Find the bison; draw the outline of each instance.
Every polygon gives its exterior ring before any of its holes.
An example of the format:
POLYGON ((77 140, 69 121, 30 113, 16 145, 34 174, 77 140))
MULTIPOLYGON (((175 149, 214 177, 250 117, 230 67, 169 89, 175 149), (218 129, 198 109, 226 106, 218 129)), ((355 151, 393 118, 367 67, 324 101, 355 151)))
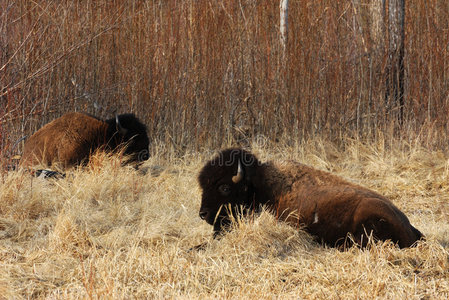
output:
POLYGON ((32 135, 25 143, 24 150, 19 164, 26 167, 38 165, 52 166, 56 166, 63 169, 87 163, 91 154, 98 150, 111 151, 115 151, 124 147, 124 153, 129 158, 127 163, 136 162, 148 159, 149 138, 148 138, 145 125, 140 122, 133 114, 123 114, 107 120, 102 120, 98 118, 87 114, 76 112, 70 112, 52 121, 44 126, 32 135))
POLYGON ((227 229, 233 216, 259 210, 262 205, 266 207, 280 219, 294 226, 304 228, 319 241, 332 247, 344 248, 354 243, 365 248, 371 235, 376 240, 391 240, 402 248, 411 246, 424 235, 413 227, 404 213, 385 197, 371 190, 349 182, 330 173, 315 169, 297 162, 273 162, 261 163, 253 154, 241 149, 228 149, 221 152, 204 166, 199 174, 198 179, 202 192, 202 198, 199 216, 214 228, 214 237, 227 229))

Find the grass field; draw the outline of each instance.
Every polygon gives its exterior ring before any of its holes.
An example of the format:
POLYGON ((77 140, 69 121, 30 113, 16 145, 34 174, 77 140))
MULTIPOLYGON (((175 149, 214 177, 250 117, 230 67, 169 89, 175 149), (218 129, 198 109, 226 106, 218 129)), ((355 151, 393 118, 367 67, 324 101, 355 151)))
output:
POLYGON ((66 179, 41 180, 21 171, 12 171, 1 174, 0 192, 0 298, 45 298, 54 299, 77 298, 146 298, 150 299, 173 298, 189 299, 226 298, 261 299, 265 298, 352 299, 447 299, 449 295, 449 156, 441 152, 430 152, 420 146, 396 142, 369 144, 347 139, 340 148, 317 138, 293 147, 253 145, 253 150, 262 161, 274 159, 294 159, 334 173, 373 189, 389 197, 409 218, 412 224, 425 234, 426 240, 414 248, 401 250, 388 243, 378 243, 365 250, 353 248, 343 252, 314 243, 309 235, 279 222, 266 211, 254 219, 237 223, 234 230, 219 240, 212 240, 212 228, 199 218, 200 192, 196 179, 198 171, 214 152, 190 153, 181 158, 172 157, 161 147, 153 148, 153 155, 142 168, 146 174, 129 167, 120 167, 120 157, 96 156, 88 167, 68 172, 66 179), (209 242, 203 251, 188 251, 191 247, 204 242, 209 242))
POLYGON ((403 1, 358 1, 312 0, 289 1, 289 23, 286 48, 280 42, 279 1, 265 0, 214 1, 204 0, 164 1, 99 1, 1 0, 0 5, 0 299, 43 298, 54 299, 83 298, 214 299, 218 298, 395 299, 449 299, 449 290, 449 0, 409 0, 405 6, 403 74, 404 98, 394 96, 394 73, 392 23, 385 13, 395 11, 389 4, 403 1), (342 252, 314 243, 309 235, 283 224, 268 213, 235 224, 236 229, 219 240, 212 240, 212 228, 198 217, 201 193, 196 177, 203 164, 223 145, 247 145, 263 161, 274 159, 293 159, 334 173, 375 190, 391 199, 427 238, 414 248, 401 250, 388 243, 371 245, 367 250, 352 248, 342 252), (107 119, 122 113, 134 113, 147 126, 153 156, 139 170, 121 166, 121 158, 97 155, 88 167, 70 171, 64 179, 41 180, 23 171, 5 171, 14 156, 23 153, 24 139, 46 123, 70 111, 86 112, 107 119), (188 250, 206 241, 207 245, 201 252, 188 250))

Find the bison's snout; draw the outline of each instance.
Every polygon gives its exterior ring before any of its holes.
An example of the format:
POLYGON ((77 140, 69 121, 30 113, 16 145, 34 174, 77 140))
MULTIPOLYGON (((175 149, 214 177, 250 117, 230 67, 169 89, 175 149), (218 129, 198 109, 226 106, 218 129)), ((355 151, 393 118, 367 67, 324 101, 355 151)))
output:
POLYGON ((199 215, 202 220, 205 220, 208 224, 213 225, 215 221, 217 212, 205 210, 200 210, 199 215))
POLYGON ((206 219, 208 213, 205 211, 200 211, 199 214, 200 218, 204 220, 206 219))

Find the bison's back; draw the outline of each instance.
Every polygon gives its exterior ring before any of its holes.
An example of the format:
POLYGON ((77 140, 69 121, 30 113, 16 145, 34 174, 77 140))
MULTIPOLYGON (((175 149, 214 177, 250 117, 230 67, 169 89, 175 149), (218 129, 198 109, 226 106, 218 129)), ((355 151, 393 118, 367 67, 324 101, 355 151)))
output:
POLYGON ((58 166, 65 168, 77 165, 87 160, 91 152, 96 149, 99 145, 104 144, 106 139, 107 125, 106 123, 96 118, 82 113, 72 112, 52 121, 44 126, 35 133, 26 141, 21 161, 22 166, 42 165, 45 166, 58 166))
POLYGON ((356 184, 352 183, 330 173, 322 171, 294 162, 272 164, 265 173, 267 181, 271 181, 270 188, 273 192, 273 199, 277 199, 273 208, 278 216, 292 225, 305 226, 309 232, 318 237, 327 244, 334 246, 344 241, 348 233, 352 234, 356 242, 363 246, 367 240, 366 234, 372 233, 378 240, 385 240, 389 239, 403 247, 409 247, 423 235, 411 225, 408 219, 390 200, 374 191, 356 184))

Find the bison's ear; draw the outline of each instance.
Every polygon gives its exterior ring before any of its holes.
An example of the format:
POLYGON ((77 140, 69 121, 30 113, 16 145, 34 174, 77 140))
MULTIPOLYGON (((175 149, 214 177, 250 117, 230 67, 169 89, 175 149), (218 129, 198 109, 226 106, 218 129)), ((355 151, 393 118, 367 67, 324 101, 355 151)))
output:
POLYGON ((247 182, 251 182, 254 187, 260 186, 261 182, 260 181, 263 171, 260 162, 256 160, 255 162, 246 166, 244 170, 245 174, 245 178, 247 182))
POLYGON ((257 177, 259 170, 259 165, 256 164, 248 166, 245 170, 246 172, 245 176, 247 181, 254 183, 254 182, 258 176, 257 177))
POLYGON ((126 128, 122 127, 119 120, 119 116, 116 114, 115 121, 116 119, 116 127, 117 131, 121 134, 119 135, 125 136, 127 134, 128 130, 126 128))

